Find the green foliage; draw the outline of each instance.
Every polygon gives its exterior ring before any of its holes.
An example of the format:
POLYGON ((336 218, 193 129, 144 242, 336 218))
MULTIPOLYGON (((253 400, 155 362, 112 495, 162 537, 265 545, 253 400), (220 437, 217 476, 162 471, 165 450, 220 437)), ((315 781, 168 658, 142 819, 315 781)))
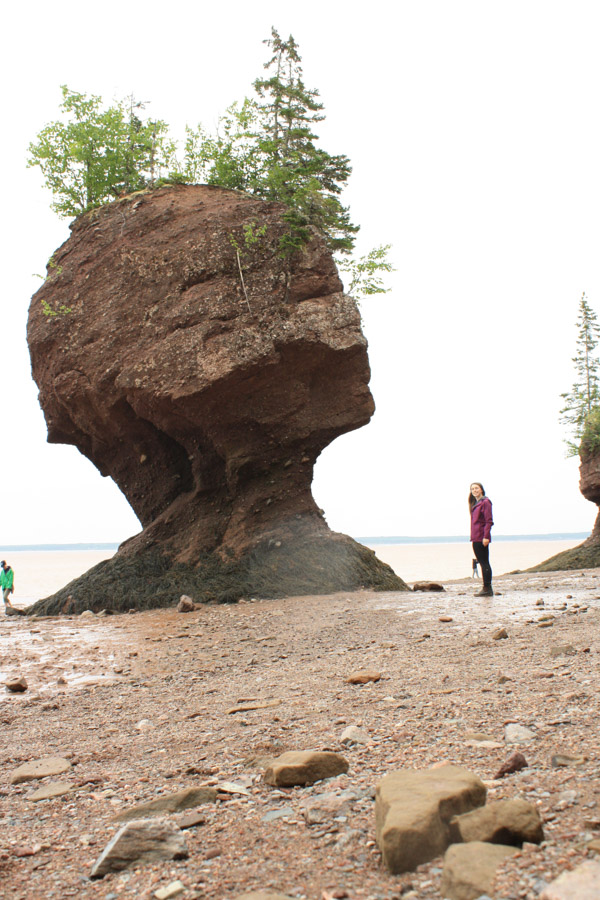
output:
POLYGON ((266 42, 272 55, 265 65, 268 75, 255 81, 256 100, 246 98, 243 103, 230 106, 220 121, 216 136, 209 136, 200 124, 195 130, 188 128, 183 164, 178 171, 191 181, 202 181, 224 187, 242 190, 286 205, 288 230, 281 240, 280 251, 284 257, 301 249, 309 239, 311 224, 321 232, 332 250, 347 254, 352 250, 358 226, 351 224, 349 212, 340 202, 339 196, 351 173, 349 159, 343 155, 331 155, 318 146, 315 125, 324 119, 323 106, 318 99, 318 91, 304 86, 299 48, 291 35, 285 42, 274 28, 270 37, 266 42))
POLYGON ((74 92, 63 84, 61 110, 62 118, 45 126, 29 147, 28 167, 39 166, 47 186, 54 195, 53 208, 59 215, 74 216, 126 193, 141 189, 154 182, 162 170, 169 168, 175 145, 166 138, 167 124, 161 121, 142 121, 138 115, 145 106, 131 97, 103 110, 101 97, 74 92))
POLYGON ((600 451, 600 408, 594 408, 587 416, 578 452, 580 456, 583 460, 595 455, 600 451))
POLYGON ((55 308, 50 305, 46 300, 42 298, 41 302, 43 314, 48 317, 55 317, 67 315, 72 312, 72 309, 62 304, 55 308))
POLYGON ((567 439, 568 455, 579 455, 583 452, 589 454, 595 445, 600 421, 600 391, 599 362, 596 350, 600 336, 596 313, 591 309, 583 292, 579 305, 577 349, 576 355, 573 359, 577 375, 577 379, 570 392, 561 394, 564 404, 561 410, 561 423, 568 425, 571 431, 571 439, 567 439))
POLYGON ((305 86, 299 48, 292 35, 285 41, 274 28, 265 43, 270 50, 263 77, 254 81, 255 98, 232 104, 221 118, 214 135, 201 126, 187 127, 182 159, 177 158, 176 143, 168 137, 165 121, 141 119, 144 104, 130 97, 105 108, 99 96, 77 93, 62 85, 61 118, 43 128, 29 148, 28 166, 38 166, 54 198, 52 206, 60 215, 74 216, 130 192, 167 183, 204 183, 242 191, 286 205, 286 230, 279 241, 279 255, 285 260, 304 249, 315 227, 338 258, 339 269, 350 276, 349 293, 364 296, 386 292, 381 275, 393 270, 386 257, 390 246, 378 247, 360 259, 348 263, 358 229, 340 198, 351 173, 350 161, 344 154, 332 155, 319 146, 317 127, 325 118, 318 90, 305 86))
POLYGON ((346 289, 349 294, 358 300, 363 297, 388 292, 381 275, 395 271, 387 256, 392 246, 388 244, 374 248, 365 255, 357 259, 351 259, 343 258, 336 260, 338 269, 349 276, 349 284, 346 289))

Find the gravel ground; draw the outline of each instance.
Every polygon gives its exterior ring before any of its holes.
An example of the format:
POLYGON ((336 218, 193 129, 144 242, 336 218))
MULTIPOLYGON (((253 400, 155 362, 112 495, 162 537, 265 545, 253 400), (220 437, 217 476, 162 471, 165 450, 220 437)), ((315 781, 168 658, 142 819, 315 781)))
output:
POLYGON ((538 805, 547 838, 540 847, 528 846, 499 870, 492 897, 535 899, 548 881, 594 854, 588 843, 600 836, 600 759, 597 736, 600 645, 600 583, 596 571, 506 576, 496 579, 494 599, 476 598, 477 582, 447 583, 445 593, 361 593, 242 602, 232 606, 205 606, 187 614, 166 610, 102 618, 91 615, 57 619, 4 618, 0 628, 0 674, 3 681, 24 674, 29 688, 22 694, 1 693, 0 898, 146 898, 179 879, 185 887, 179 898, 234 898, 245 891, 267 889, 305 898, 440 898, 441 858, 399 877, 383 870, 375 840, 373 789, 384 774, 403 767, 423 768, 445 761, 464 766, 485 780, 489 799, 523 797, 538 805), (185 830, 189 859, 150 863, 91 882, 90 869, 119 827, 113 818, 126 807, 189 787, 225 785, 216 802, 199 807, 202 822, 185 830), (290 749, 336 750, 349 760, 349 774, 305 788, 275 789, 262 782, 264 760, 290 749), (73 790, 58 798, 34 803, 28 795, 53 778, 13 785, 9 777, 20 764, 50 755, 68 758, 72 768, 58 780, 69 782, 73 790), (326 809, 316 824, 309 824, 303 809, 323 793, 338 795, 351 788, 355 796, 341 808, 326 809), (515 748, 524 753, 529 767, 498 781, 493 776, 515 748), (504 742, 504 727, 515 722, 533 729, 536 737, 518 747, 504 742), (344 747, 339 738, 348 724, 367 733, 368 743, 344 747), (376 669, 382 679, 362 686, 346 683, 356 669, 376 669), (556 767, 551 760, 557 753, 586 758, 581 764, 556 767), (270 704, 259 709, 231 712, 241 702, 270 704), (472 732, 490 738, 483 746, 469 737, 472 732), (509 637, 493 639, 502 626, 509 637), (246 793, 231 793, 230 782, 246 793))

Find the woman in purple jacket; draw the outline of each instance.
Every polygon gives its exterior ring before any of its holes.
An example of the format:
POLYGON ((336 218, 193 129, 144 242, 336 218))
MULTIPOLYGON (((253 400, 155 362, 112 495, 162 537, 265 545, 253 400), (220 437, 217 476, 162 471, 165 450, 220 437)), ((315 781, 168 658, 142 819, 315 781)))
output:
POLYGON ((492 508, 492 502, 486 497, 484 487, 479 483, 471 483, 468 501, 471 517, 471 538, 474 554, 481 567, 483 580, 483 588, 476 596, 493 596, 492 581, 492 571, 489 561, 489 545, 491 541, 491 529, 493 525, 492 508))

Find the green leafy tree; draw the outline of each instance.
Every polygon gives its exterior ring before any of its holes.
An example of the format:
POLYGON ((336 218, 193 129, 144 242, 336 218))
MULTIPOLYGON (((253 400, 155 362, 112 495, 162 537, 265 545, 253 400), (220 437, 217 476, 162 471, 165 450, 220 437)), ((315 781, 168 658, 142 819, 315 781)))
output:
POLYGON ((132 97, 103 109, 101 97, 74 92, 62 85, 61 119, 48 124, 29 147, 28 166, 39 166, 47 186, 55 196, 51 207, 60 215, 75 216, 86 210, 153 183, 160 173, 170 165, 174 149, 174 142, 167 140, 167 124, 159 120, 143 122, 139 115, 145 106, 132 97))
POLYGON ((568 455, 575 455, 593 452, 600 444, 600 420, 598 414, 600 403, 600 392, 599 361, 596 352, 600 337, 600 330, 596 314, 589 305, 584 292, 579 305, 577 351, 573 361, 576 371, 577 379, 570 391, 561 395, 564 405, 561 411, 561 422, 569 426, 571 433, 571 439, 567 441, 568 455))
POLYGON ((392 245, 387 244, 376 247, 360 258, 351 258, 343 257, 336 260, 338 269, 349 277, 349 282, 346 288, 349 294, 357 300, 376 294, 388 292, 384 279, 384 273, 390 273, 395 270, 387 257, 392 245))

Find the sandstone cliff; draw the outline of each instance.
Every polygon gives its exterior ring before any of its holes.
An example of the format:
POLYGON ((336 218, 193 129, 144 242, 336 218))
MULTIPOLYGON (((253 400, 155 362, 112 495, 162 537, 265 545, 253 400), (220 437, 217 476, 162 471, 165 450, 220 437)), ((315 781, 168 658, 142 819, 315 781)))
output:
MULTIPOLYGON (((574 569, 593 568, 600 566, 600 511, 598 511, 592 533, 581 545, 553 556, 528 571, 550 571, 574 569)), ((580 467, 580 491, 586 499, 600 507, 600 453, 592 455, 581 454, 580 467)))
POLYGON ((121 546, 117 555, 34 608, 46 612, 167 605, 185 591, 198 599, 236 600, 239 596, 320 593, 357 588, 403 589, 405 584, 370 552, 345 536, 331 533, 311 494, 313 466, 320 452, 337 436, 368 423, 373 411, 366 343, 355 302, 344 294, 334 263, 322 239, 315 232, 304 252, 289 262, 277 252, 285 227, 282 207, 235 192, 204 186, 178 186, 132 195, 77 219, 67 242, 55 253, 47 280, 31 301, 28 330, 32 367, 51 442, 75 444, 104 475, 114 478, 139 518, 144 530, 121 546))

